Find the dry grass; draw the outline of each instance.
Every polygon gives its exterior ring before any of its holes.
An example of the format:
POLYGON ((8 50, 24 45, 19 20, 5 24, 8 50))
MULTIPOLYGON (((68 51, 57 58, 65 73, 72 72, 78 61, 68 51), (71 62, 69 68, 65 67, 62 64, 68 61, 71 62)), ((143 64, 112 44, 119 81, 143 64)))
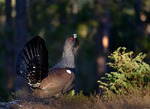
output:
POLYGON ((112 94, 107 95, 105 99, 104 98, 97 95, 92 95, 88 97, 81 94, 75 95, 76 96, 71 96, 71 94, 66 95, 58 98, 42 99, 37 99, 33 97, 21 97, 21 103, 20 101, 19 105, 14 105, 13 108, 18 109, 16 108, 25 109, 150 109, 150 89, 144 89, 146 90, 141 89, 137 89, 139 90, 132 91, 127 94, 121 95, 121 94, 116 95, 111 93, 112 94))

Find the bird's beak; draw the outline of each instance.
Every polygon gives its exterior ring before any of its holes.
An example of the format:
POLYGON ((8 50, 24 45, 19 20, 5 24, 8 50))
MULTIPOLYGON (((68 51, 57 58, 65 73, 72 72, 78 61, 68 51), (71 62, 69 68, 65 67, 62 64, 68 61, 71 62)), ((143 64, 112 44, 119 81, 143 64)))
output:
POLYGON ((73 34, 73 38, 76 39, 77 38, 77 34, 73 34))
POLYGON ((77 34, 73 34, 73 37, 75 41, 75 47, 78 47, 79 45, 79 40, 77 38, 77 34))

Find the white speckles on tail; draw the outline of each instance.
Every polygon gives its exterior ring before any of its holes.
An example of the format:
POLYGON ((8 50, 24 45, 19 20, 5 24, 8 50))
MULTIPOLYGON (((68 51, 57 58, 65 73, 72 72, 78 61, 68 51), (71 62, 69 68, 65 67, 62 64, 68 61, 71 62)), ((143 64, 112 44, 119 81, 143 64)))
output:
POLYGON ((70 74, 71 74, 71 71, 70 70, 66 70, 67 73, 70 74))
POLYGON ((28 83, 28 84, 33 87, 39 87, 40 85, 40 83, 36 82, 38 83, 33 84, 32 85, 30 80, 28 83))

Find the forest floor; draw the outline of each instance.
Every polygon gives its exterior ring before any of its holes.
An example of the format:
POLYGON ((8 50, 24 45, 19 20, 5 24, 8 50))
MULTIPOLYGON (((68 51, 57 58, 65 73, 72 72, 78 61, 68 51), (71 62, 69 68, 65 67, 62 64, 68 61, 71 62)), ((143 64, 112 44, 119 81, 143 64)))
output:
POLYGON ((5 103, 0 103, 0 109, 150 109, 150 96, 149 91, 148 93, 142 94, 133 93, 127 96, 115 95, 108 99, 105 99, 97 95, 85 96, 83 94, 73 95, 74 96, 66 95, 62 96, 57 98, 55 97, 47 99, 38 99, 32 96, 24 97, 22 97, 17 100, 5 103))

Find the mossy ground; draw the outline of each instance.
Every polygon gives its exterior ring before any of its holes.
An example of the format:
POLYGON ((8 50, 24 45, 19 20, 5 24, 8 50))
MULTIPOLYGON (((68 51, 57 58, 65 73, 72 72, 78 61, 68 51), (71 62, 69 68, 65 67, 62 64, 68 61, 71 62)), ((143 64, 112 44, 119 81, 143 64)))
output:
POLYGON ((19 108, 20 109, 149 109, 150 107, 150 89, 145 89, 139 88, 135 91, 131 91, 126 94, 117 94, 117 95, 110 92, 108 95, 102 96, 98 95, 94 95, 86 96, 81 93, 76 95, 69 94, 61 96, 57 98, 55 97, 47 99, 39 99, 32 96, 25 97, 21 96, 18 98, 20 101, 18 104, 11 106, 15 109, 19 108))

